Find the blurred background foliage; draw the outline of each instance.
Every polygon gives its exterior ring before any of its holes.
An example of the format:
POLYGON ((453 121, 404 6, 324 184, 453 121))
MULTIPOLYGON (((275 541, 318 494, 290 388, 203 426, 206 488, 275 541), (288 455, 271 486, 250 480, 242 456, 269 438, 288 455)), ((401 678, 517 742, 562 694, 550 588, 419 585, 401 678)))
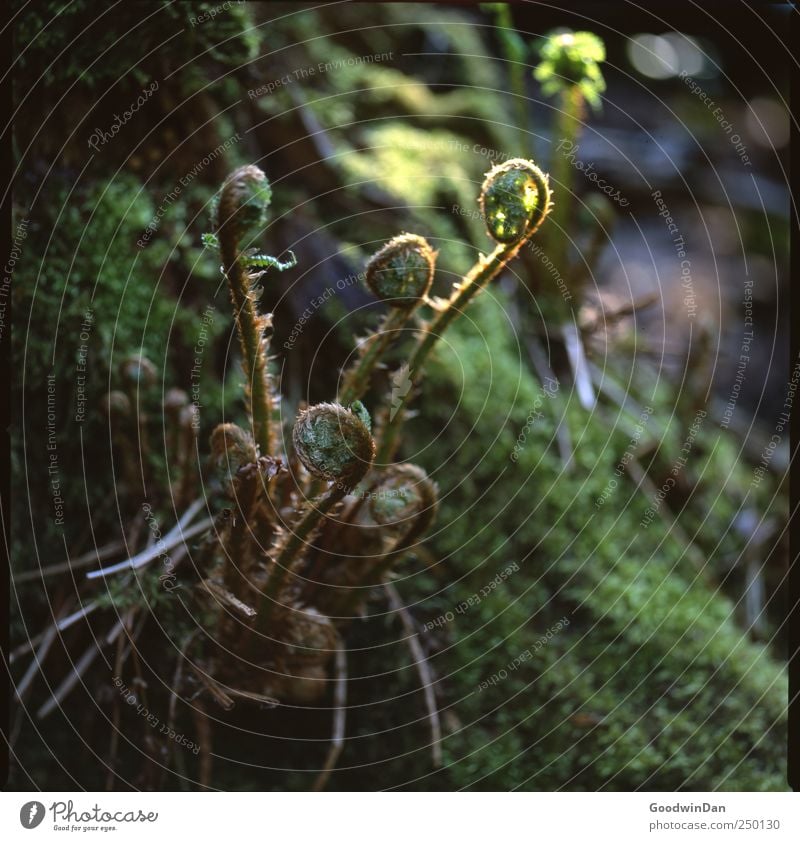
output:
MULTIPOLYGON (((17 21, 16 214, 28 227, 15 282, 14 574, 81 554, 124 533, 126 510, 113 495, 114 450, 101 405, 125 358, 142 350, 158 369, 158 380, 141 395, 155 418, 169 386, 187 388, 206 306, 217 308, 202 369, 201 451, 214 424, 240 416, 239 371, 217 266, 199 240, 208 227, 208 201, 224 175, 239 163, 257 162, 272 180, 275 203, 265 239, 275 255, 294 249, 300 265, 266 286, 261 309, 275 312, 275 339, 287 419, 302 399, 329 399, 359 331, 374 323, 381 308, 357 283, 348 283, 309 319, 290 351, 280 352, 311 299, 361 271, 365 258, 400 230, 424 234, 439 251, 439 295, 489 246, 474 198, 494 156, 531 155, 545 168, 558 168, 558 105, 533 76, 540 36, 559 25, 593 31, 606 45, 601 109, 584 113, 578 158, 592 162, 631 204, 598 208, 608 221, 581 293, 565 303, 541 261, 527 253, 461 320, 436 353, 406 431, 403 455, 423 465, 441 487, 441 513, 424 549, 404 561, 396 584, 422 630, 475 594, 513 561, 521 567, 480 603, 419 635, 433 667, 444 728, 444 768, 432 769, 424 702, 400 624, 376 598, 374 614, 352 628, 349 739, 331 788, 510 789, 783 789, 786 783, 784 607, 787 450, 779 448, 762 483, 750 484, 785 397, 787 330, 788 199, 783 181, 788 129, 785 76, 774 55, 761 62, 775 86, 742 64, 736 45, 710 24, 677 33, 652 18, 577 23, 534 4, 508 9, 412 4, 348 4, 307 10, 294 4, 172 3, 97 5, 81 1, 26 8, 17 21), (752 281, 756 341, 730 429, 719 425, 736 374, 745 272, 752 281), (686 239, 700 315, 687 320, 675 251, 651 194, 660 189, 686 239), (55 527, 48 474, 47 375, 55 375, 58 453, 68 517, 55 527), (674 464, 699 409, 709 411, 677 483, 647 530, 639 522, 674 464), (564 324, 580 323, 595 403, 587 410, 576 392, 564 324), (694 77, 737 128, 753 164, 746 168, 716 119, 678 74, 694 77), (77 348, 87 310, 94 316, 89 334, 86 420, 75 421, 77 348), (93 130, 107 129, 153 79, 159 90, 113 138, 94 152, 86 144, 93 130), (596 506, 630 444, 644 406, 654 409, 635 453, 639 474, 624 470, 608 504, 596 506), (565 616, 571 623, 493 687, 478 687, 531 647, 565 616), (555 396, 541 400, 546 371, 560 382, 555 396), (155 235, 137 245, 155 219, 155 235)), ((252 727, 218 748, 215 787, 236 789, 307 788, 326 753, 329 712, 264 711, 240 723, 252 727)), ((16 714, 14 788, 103 787, 106 771, 85 761, 85 743, 102 754, 110 725, 80 698, 88 692, 102 705, 107 673, 79 685, 64 708, 42 722, 21 708, 16 714)), ((598 215, 591 182, 572 172, 573 199, 553 187, 576 241, 557 229, 547 233, 547 249, 579 263, 598 215)), ((74 589, 72 579, 26 580, 15 589, 11 636, 17 643, 34 634, 74 589)), ((149 492, 169 522, 168 466, 156 446, 150 453, 149 492)), ((54 655, 56 670, 67 671, 74 648, 65 640, 54 655)))

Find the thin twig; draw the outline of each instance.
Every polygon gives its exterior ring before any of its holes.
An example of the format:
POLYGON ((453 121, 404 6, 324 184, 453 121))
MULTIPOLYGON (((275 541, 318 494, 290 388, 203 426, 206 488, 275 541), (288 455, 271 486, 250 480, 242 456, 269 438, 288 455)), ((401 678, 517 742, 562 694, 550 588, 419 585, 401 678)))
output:
MULTIPOLYGON (((529 356, 544 390, 546 380, 551 378, 554 382, 558 381, 541 346, 537 337, 531 336, 526 343, 529 356)), ((556 440, 565 470, 570 471, 574 464, 573 460, 574 450, 566 417, 565 415, 555 427, 556 440)))
POLYGON ((390 605, 399 615, 402 623, 407 634, 406 641, 414 657, 416 666, 420 676, 428 711, 431 730, 431 745, 433 764, 437 768, 442 766, 442 756, 441 741, 442 733, 435 693, 433 686, 434 682, 432 670, 421 644, 412 617, 402 601, 394 585, 388 582, 385 587, 390 605))
POLYGON ((234 705, 234 701, 222 688, 219 684, 218 684, 198 666, 194 664, 190 664, 192 668, 214 699, 218 703, 226 710, 231 709, 234 705))
POLYGON ((58 632, 62 632, 82 618, 88 615, 98 608, 98 602, 92 601, 77 611, 62 619, 58 620, 28 641, 22 644, 12 651, 9 656, 9 663, 13 663, 21 656, 29 651, 35 646, 41 642, 52 626, 58 632))
POLYGON ((38 719, 43 719, 59 706, 75 686, 96 657, 100 650, 97 644, 93 641, 51 696, 40 708, 37 713, 38 719))
POLYGON ((206 788, 211 788, 212 766, 212 740, 210 724, 203 705, 198 700, 193 707, 193 714, 195 721, 200 752, 199 771, 199 783, 206 788))
POLYGON ((324 790, 337 763, 344 746, 346 727, 347 681, 347 664, 346 651, 343 644, 340 640, 337 646, 335 658, 336 681, 334 689, 334 711, 331 743, 324 766, 313 787, 314 792, 324 790))
POLYGON ((592 411, 596 403, 596 397, 580 332, 574 323, 568 322, 561 325, 561 334, 573 374, 576 393, 581 406, 587 411, 592 411))
MULTIPOLYGON (((113 791, 115 774, 114 768, 116 763, 119 739, 120 707, 120 694, 118 693, 114 696, 111 733, 107 762, 108 770, 106 780, 106 791, 113 791)), ((106 638, 107 643, 113 642, 115 638, 117 643, 114 676, 120 677, 125 642, 125 638, 117 632, 125 626, 126 618, 131 617, 134 611, 130 610, 126 616, 120 618, 118 622, 109 633, 106 638)))
POLYGON ((224 587, 213 580, 207 579, 200 582, 210 595, 214 597, 220 606, 226 606, 232 609, 243 618, 247 620, 253 619, 257 613, 255 609, 245 603, 224 587))
POLYGON ((16 688, 16 694, 18 701, 22 701, 36 675, 41 670, 42 664, 50 648, 58 633, 54 623, 45 632, 44 636, 38 649, 35 653, 32 661, 22 678, 18 682, 16 688))
POLYGON ((86 579, 94 579, 104 577, 122 571, 141 568, 171 549, 213 526, 213 518, 207 518, 184 531, 179 524, 173 529, 161 540, 132 557, 109 567, 103 568, 87 573, 86 579))
POLYGON ((14 576, 13 580, 15 584, 27 581, 52 576, 73 569, 77 569, 106 560, 124 550, 126 545, 122 539, 111 542, 99 549, 89 551, 79 556, 60 563, 51 565, 33 570, 22 572, 14 576))
POLYGON ((616 322, 650 307, 662 300, 659 292, 654 293, 646 294, 637 299, 626 300, 615 309, 603 308, 602 301, 598 303, 601 311, 587 323, 582 325, 582 332, 590 333, 598 330, 602 327, 607 328, 616 322))
POLYGON ((171 686, 171 695, 168 710, 168 726, 175 730, 175 721, 177 705, 177 701, 180 695, 180 687, 182 678, 184 662, 187 658, 187 653, 191 644, 196 637, 199 631, 195 630, 189 634, 183 643, 178 653, 176 667, 171 686))

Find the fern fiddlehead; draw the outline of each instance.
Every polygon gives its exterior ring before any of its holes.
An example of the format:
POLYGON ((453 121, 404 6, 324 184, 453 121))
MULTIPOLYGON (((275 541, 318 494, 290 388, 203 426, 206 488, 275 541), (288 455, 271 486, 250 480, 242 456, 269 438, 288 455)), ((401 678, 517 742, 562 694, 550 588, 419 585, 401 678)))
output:
POLYGON ((375 456, 375 444, 370 431, 369 417, 361 404, 357 403, 349 408, 333 403, 317 404, 300 412, 293 428, 292 437, 295 452, 304 466, 313 477, 332 484, 319 501, 308 499, 290 531, 277 546, 258 616, 259 630, 266 627, 288 576, 298 555, 312 532, 320 522, 363 478, 371 467, 375 456))
POLYGON ((390 543, 388 548, 382 547, 381 554, 359 565, 356 559, 349 559, 347 563, 356 567, 353 583, 334 608, 340 619, 347 619, 354 614, 359 604, 364 600, 365 590, 382 582, 393 566, 414 544, 421 535, 426 532, 435 519, 438 507, 438 488, 421 467, 406 463, 391 466, 382 472, 381 479, 371 491, 367 508, 368 521, 382 529, 399 532, 390 543))
POLYGON ((390 309, 376 331, 362 342, 358 350, 358 358, 344 375, 338 396, 339 403, 347 405, 361 398, 368 387, 371 374, 383 354, 420 304, 427 299, 434 273, 436 254, 424 238, 410 234, 403 234, 387 242, 367 263, 365 275, 366 284, 375 296, 389 303, 390 309))

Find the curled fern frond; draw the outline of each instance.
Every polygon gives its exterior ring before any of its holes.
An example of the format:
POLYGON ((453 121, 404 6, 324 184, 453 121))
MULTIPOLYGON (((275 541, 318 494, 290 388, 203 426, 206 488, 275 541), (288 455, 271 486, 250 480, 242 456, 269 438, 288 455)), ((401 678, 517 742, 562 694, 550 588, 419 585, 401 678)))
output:
POLYGON ((496 241, 502 243, 512 243, 529 233, 529 228, 536 229, 549 209, 550 197, 547 178, 533 162, 522 159, 512 159, 492 168, 486 176, 482 186, 479 200, 480 208, 490 236, 496 241))
POLYGON ((288 260, 282 261, 275 257, 258 253, 256 249, 248 249, 242 253, 241 258, 244 268, 249 270, 254 268, 265 269, 273 268, 281 272, 294 268, 297 264, 297 259, 292 251, 288 251, 288 260))
POLYGON ((423 237, 407 233, 393 238, 380 249, 366 264, 366 284, 374 294, 394 307, 407 308, 414 308, 426 297, 433 281, 436 253, 423 237))
POLYGON ((355 404, 355 411, 333 403, 322 403, 301 411, 293 428, 292 439, 296 453, 307 470, 315 477, 339 483, 345 487, 352 488, 362 479, 371 466, 375 452, 375 445, 363 415, 366 411, 360 403, 355 404))
POLYGON ((281 596, 285 591, 288 577, 302 561, 302 553, 312 534, 324 519, 363 478, 372 466, 375 454, 375 443, 362 417, 363 407, 357 406, 355 411, 333 403, 322 403, 301 411, 293 427, 292 438, 295 451, 300 461, 313 476, 334 483, 321 499, 307 501, 296 522, 278 541, 258 613, 257 626, 262 631, 268 627, 276 605, 287 606, 281 596))
POLYGON ((234 423, 219 424, 213 431, 210 440, 212 458, 220 465, 234 472, 246 465, 256 461, 257 456, 254 442, 251 435, 234 423))
POLYGON ((224 241, 226 233, 240 239, 252 229, 262 227, 266 221, 267 210, 271 202, 271 187, 263 171, 255 165, 247 165, 239 168, 230 174, 223 184, 216 207, 215 222, 215 233, 224 241))
POLYGON ((189 403, 189 395, 183 390, 179 388, 170 388, 166 393, 163 402, 164 414, 171 419, 175 419, 183 408, 189 403))
POLYGON ((337 597, 334 591, 332 608, 343 618, 352 616, 363 602, 369 587, 382 583, 391 569, 431 525, 435 518, 438 506, 438 488, 421 467, 406 463, 391 466, 381 473, 380 480, 369 489, 369 501, 361 523, 379 525, 382 534, 391 537, 389 541, 384 540, 378 554, 359 558, 351 558, 346 562, 349 570, 331 571, 338 580, 349 581, 350 588, 337 597))
POLYGON ((102 407, 105 413, 114 419, 124 417, 130 416, 131 410, 131 401, 125 393, 119 390, 112 390, 105 395, 102 402, 102 407))
POLYGON ((370 515, 376 524, 394 526, 403 525, 407 526, 419 517, 424 516, 424 530, 434 519, 437 506, 437 491, 436 486, 421 467, 413 464, 404 463, 391 466, 383 474, 379 485, 370 496, 369 503, 370 515))
POLYGON ((157 370, 153 362, 142 354, 138 353, 130 356, 124 359, 121 365, 121 374, 124 382, 132 388, 145 387, 155 384, 157 377, 157 370))

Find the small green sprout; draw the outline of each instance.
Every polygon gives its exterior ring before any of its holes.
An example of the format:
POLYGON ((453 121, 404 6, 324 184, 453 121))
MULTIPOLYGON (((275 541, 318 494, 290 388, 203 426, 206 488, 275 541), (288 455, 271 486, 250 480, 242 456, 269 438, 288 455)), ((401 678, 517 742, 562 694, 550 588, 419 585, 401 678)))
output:
POLYGON ((600 109, 600 94, 607 88, 598 63, 605 61, 605 48, 601 39, 589 32, 561 31, 550 35, 544 40, 540 48, 540 64, 535 68, 533 76, 542 84, 543 94, 550 95, 566 92, 571 88, 577 87, 585 100, 595 109, 600 109))

